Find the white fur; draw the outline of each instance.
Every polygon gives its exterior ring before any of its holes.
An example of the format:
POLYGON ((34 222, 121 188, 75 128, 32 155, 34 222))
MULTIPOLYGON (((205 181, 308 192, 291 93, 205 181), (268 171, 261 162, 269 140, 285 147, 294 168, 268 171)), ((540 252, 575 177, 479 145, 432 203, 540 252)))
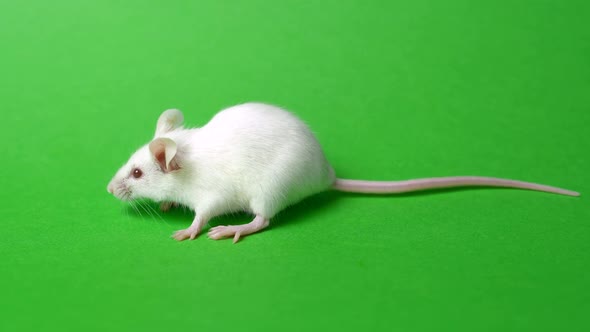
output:
POLYGON ((177 110, 164 111, 158 120, 155 140, 136 151, 110 182, 106 189, 122 200, 146 198, 165 203, 162 208, 169 207, 170 202, 186 205, 196 211, 195 218, 190 228, 176 232, 173 236, 176 240, 194 239, 208 220, 218 215, 235 211, 249 211, 257 216, 248 224, 236 226, 219 226, 211 229, 208 234, 213 240, 234 235, 234 243, 243 235, 254 233, 268 226, 269 219, 285 207, 311 195, 331 188, 342 191, 366 193, 395 193, 437 188, 445 188, 467 186, 490 186, 529 189, 575 196, 579 193, 555 187, 506 179, 468 176, 421 179, 402 181, 371 181, 336 179, 333 170, 327 161, 319 144, 307 126, 292 114, 275 106, 258 103, 248 103, 224 109, 202 128, 186 129, 182 127, 183 115, 177 110), (136 179, 132 175, 135 168, 140 168, 144 175, 136 179))
POLYGON ((107 188, 121 199, 149 198, 155 201, 170 201, 187 206, 195 210, 198 217, 203 220, 234 211, 248 211, 269 220, 282 209, 306 197, 330 188, 335 180, 334 171, 328 163, 318 142, 306 125, 292 114, 275 106, 259 103, 248 103, 227 108, 216 115, 203 128, 183 129, 178 121, 183 115, 177 110, 164 112, 158 121, 157 136, 172 139, 176 144, 177 150, 174 156, 166 155, 166 163, 174 158, 181 169, 168 172, 162 171, 147 145, 141 147, 117 173, 107 188), (134 168, 140 168, 144 175, 137 180, 131 174, 134 168), (166 114, 174 116, 172 120, 167 119, 166 114))

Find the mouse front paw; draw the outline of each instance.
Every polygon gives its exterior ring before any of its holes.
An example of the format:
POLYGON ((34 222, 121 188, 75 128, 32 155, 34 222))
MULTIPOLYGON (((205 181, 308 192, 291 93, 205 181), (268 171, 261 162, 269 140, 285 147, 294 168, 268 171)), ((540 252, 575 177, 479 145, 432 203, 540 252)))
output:
POLYGON ((187 228, 188 229, 180 230, 176 231, 171 237, 178 241, 182 241, 187 239, 194 240, 199 233, 199 229, 187 228))

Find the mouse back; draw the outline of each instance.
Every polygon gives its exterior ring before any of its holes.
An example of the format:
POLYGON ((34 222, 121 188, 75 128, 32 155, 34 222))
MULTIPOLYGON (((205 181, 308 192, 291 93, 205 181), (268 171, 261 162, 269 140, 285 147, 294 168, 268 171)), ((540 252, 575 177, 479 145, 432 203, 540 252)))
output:
MULTIPOLYGON (((232 183, 226 185, 241 191, 251 200, 254 196, 264 211, 264 215, 269 218, 285 207, 313 194, 326 190, 331 187, 335 179, 334 171, 328 162, 318 141, 306 124, 293 114, 276 106, 258 103, 248 103, 228 108, 215 115, 200 131, 195 140, 203 142, 206 147, 195 152, 199 159, 208 158, 210 167, 220 170, 222 174, 231 174, 232 183)), ((209 173, 219 173, 210 168, 209 173)))

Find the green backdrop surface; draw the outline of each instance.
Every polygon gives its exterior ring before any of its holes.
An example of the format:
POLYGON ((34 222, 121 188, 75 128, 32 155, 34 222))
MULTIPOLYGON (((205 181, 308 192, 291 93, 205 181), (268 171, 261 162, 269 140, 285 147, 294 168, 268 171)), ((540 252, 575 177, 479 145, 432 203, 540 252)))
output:
MULTIPOLYGON (((112 1, 55 1, 0 2, 0 111, 2 167, 0 232, 0 330, 129 330, 206 329, 293 330, 472 331, 588 331, 590 327, 590 174, 590 6, 588 1, 334 1, 112 1), (178 210, 157 215, 142 209, 140 215, 105 192, 108 181, 130 154, 150 139, 159 113, 168 108, 180 108, 191 126, 203 125, 221 108, 252 100, 274 103, 294 111, 313 128, 338 174, 342 177, 389 180, 452 175, 486 175, 540 182, 583 192, 580 198, 505 189, 471 189, 376 197, 330 193, 319 194, 281 213, 267 230, 238 242, 210 240, 204 236, 178 244, 168 236, 191 223, 191 212, 178 210)), ((248 222, 251 216, 239 215, 214 219, 209 225, 248 222)))

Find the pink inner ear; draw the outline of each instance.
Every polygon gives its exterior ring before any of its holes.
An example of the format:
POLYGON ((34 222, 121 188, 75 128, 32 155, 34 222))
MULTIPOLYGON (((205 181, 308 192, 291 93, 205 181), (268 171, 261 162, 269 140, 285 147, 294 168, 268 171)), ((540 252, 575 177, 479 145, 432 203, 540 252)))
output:
POLYGON ((160 167, 164 172, 167 172, 166 163, 165 151, 162 149, 154 154, 154 156, 160 167))
POLYGON ((160 150, 162 151, 158 151, 154 154, 155 158, 159 165, 162 170, 166 173, 172 171, 174 171, 180 169, 180 167, 177 162, 176 160, 176 156, 170 161, 168 169, 166 166, 166 159, 165 150, 160 150))
MULTIPOLYGON (((177 162, 177 156, 173 154, 173 158, 169 162, 168 167, 166 167, 166 139, 159 138, 151 142, 149 146, 150 151, 158 163, 163 172, 168 172, 176 170, 180 168, 177 162)), ((173 148, 168 150, 176 151, 175 144, 173 141, 169 143, 173 145, 173 148)))

